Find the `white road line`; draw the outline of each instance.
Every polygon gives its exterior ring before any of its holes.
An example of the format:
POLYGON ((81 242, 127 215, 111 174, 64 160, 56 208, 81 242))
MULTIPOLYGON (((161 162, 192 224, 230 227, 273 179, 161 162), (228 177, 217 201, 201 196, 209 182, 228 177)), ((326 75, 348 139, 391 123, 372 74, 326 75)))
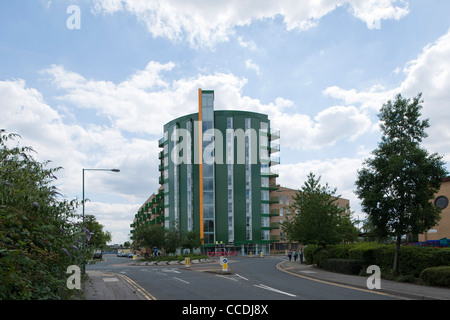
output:
POLYGON ((293 297, 297 296, 296 295, 281 291, 264 285, 260 284, 258 285, 253 285, 256 287, 271 291, 286 295, 293 297))
POLYGON ((235 275, 244 280, 248 281, 248 279, 236 273, 235 275))
POLYGON ((216 275, 216 276, 224 278, 230 280, 235 281, 239 281, 237 279, 230 277, 229 277, 222 275, 216 275))
POLYGON ((175 269, 166 268, 161 270, 164 272, 171 273, 175 273, 179 274, 182 272, 180 272, 175 269))
POLYGON ((187 284, 188 284, 190 283, 186 281, 176 277, 172 277, 175 279, 179 281, 183 282, 187 284))

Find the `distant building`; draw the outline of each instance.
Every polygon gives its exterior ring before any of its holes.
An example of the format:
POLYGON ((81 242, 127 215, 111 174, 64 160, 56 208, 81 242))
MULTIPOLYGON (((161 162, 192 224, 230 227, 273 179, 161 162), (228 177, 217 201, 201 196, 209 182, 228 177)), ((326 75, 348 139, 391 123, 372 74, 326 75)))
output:
MULTIPOLYGON (((296 213, 290 212, 290 207, 294 202, 294 196, 297 194, 298 190, 280 186, 276 190, 271 191, 270 196, 274 201, 270 208, 271 222, 271 238, 272 242, 271 251, 282 251, 290 248, 297 249, 297 242, 290 243, 289 240, 281 227, 282 223, 287 221, 289 216, 291 216, 296 213)), ((344 208, 349 206, 349 199, 337 198, 336 204, 344 208)))
POLYGON ((450 209, 449 205, 450 191, 450 177, 446 177, 442 182, 440 190, 437 193, 434 200, 435 205, 441 208, 441 218, 436 226, 432 228, 423 234, 419 234, 419 242, 424 242, 430 240, 439 240, 445 238, 450 239, 450 209))

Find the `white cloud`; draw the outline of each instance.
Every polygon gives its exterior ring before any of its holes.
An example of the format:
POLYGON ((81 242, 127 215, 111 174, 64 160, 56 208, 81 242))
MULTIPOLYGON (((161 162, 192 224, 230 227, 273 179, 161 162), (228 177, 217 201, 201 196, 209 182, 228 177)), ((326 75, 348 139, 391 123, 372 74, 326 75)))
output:
POLYGON ((255 42, 250 40, 251 41, 245 41, 244 42, 243 37, 238 37, 237 39, 240 46, 247 49, 252 50, 256 50, 257 48, 257 46, 255 42))
MULTIPOLYGON (((166 80, 163 71, 169 71, 175 67, 172 62, 164 65, 151 61, 143 71, 138 71, 127 80, 116 85, 112 82, 87 80, 80 76, 55 65, 45 72, 53 77, 52 82, 65 91, 59 98, 63 102, 75 104, 78 108, 92 108, 109 117, 115 129, 125 131, 146 133, 161 136, 163 124, 177 117, 197 111, 197 88, 215 89, 215 109, 238 109, 264 113, 268 114, 274 128, 283 128, 283 145, 301 150, 316 149, 333 145, 342 140, 354 140, 369 130, 372 124, 366 113, 353 106, 332 106, 321 111, 313 118, 307 115, 295 112, 295 105, 292 101, 279 97, 273 102, 264 105, 260 100, 244 96, 242 92, 247 80, 230 74, 217 73, 212 75, 201 75, 191 78, 183 78, 171 81, 166 80)), ((258 69, 251 61, 247 61, 247 67, 258 69)))
POLYGON ((220 3, 212 1, 202 0, 192 1, 174 0, 170 1, 164 0, 145 1, 141 0, 96 0, 93 9, 94 13, 102 12, 112 14, 121 11, 129 12, 145 23, 149 32, 156 37, 165 37, 173 41, 187 40, 192 47, 209 47, 213 48, 215 44, 229 40, 229 36, 234 34, 236 27, 248 25, 255 21, 267 19, 273 19, 281 16, 287 30, 306 30, 317 24, 321 18, 338 8, 344 6, 348 6, 353 15, 366 23, 368 28, 380 28, 380 21, 384 19, 400 19, 408 14, 408 6, 404 1, 388 0, 331 0, 327 1, 291 0, 276 1, 266 0, 253 1, 249 0, 232 0, 220 3), (395 5, 398 1, 402 5, 395 5))
POLYGON ((259 65, 255 64, 251 59, 247 59, 245 62, 245 65, 246 69, 255 71, 258 76, 262 74, 260 70, 260 69, 259 65))
POLYGON ((387 89, 380 85, 375 85, 367 91, 358 91, 354 89, 345 90, 336 86, 327 88, 324 92, 325 95, 341 100, 347 104, 359 104, 361 109, 368 113, 376 114, 387 101, 394 99, 396 94, 401 93, 403 97, 412 98, 416 96, 420 92, 422 92, 424 101, 422 112, 423 118, 430 120, 430 126, 427 130, 429 137, 424 140, 424 145, 429 151, 438 153, 445 156, 445 160, 450 162, 450 128, 448 125, 448 119, 450 119, 450 110, 449 106, 450 96, 450 55, 450 29, 448 32, 433 43, 426 46, 421 54, 415 59, 407 63, 403 71, 405 78, 398 88, 387 89))

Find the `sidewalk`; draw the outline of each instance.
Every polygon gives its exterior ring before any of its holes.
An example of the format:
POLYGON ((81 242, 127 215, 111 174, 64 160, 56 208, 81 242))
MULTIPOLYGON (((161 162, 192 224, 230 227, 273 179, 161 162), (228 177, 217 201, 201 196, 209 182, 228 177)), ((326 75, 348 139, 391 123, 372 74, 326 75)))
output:
POLYGON ((367 277, 342 274, 323 270, 310 265, 302 264, 295 262, 283 261, 276 266, 279 270, 312 280, 332 283, 336 285, 354 287, 362 290, 373 291, 380 293, 408 299, 421 300, 450 300, 450 289, 405 283, 381 279, 381 289, 377 289, 369 290, 366 283, 370 273, 367 277))
POLYGON ((83 284, 85 294, 87 300, 154 300, 154 298, 132 280, 121 274, 89 270, 86 272, 89 278, 83 284))

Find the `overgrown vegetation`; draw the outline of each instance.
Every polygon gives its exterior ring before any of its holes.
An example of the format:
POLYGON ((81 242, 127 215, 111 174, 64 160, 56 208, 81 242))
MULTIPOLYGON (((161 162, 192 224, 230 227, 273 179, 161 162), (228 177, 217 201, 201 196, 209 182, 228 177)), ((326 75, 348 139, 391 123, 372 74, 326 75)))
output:
POLYGON ((0 284, 0 300, 27 299, 66 299, 70 297, 72 292, 67 288, 66 283, 68 276, 67 267, 71 265, 80 265, 87 251, 82 249, 82 239, 84 235, 81 225, 77 223, 80 219, 76 213, 77 201, 64 199, 53 184, 56 179, 55 173, 62 168, 47 168, 49 161, 41 163, 33 158, 34 150, 30 147, 20 147, 16 140, 21 137, 0 129, 0 284))

